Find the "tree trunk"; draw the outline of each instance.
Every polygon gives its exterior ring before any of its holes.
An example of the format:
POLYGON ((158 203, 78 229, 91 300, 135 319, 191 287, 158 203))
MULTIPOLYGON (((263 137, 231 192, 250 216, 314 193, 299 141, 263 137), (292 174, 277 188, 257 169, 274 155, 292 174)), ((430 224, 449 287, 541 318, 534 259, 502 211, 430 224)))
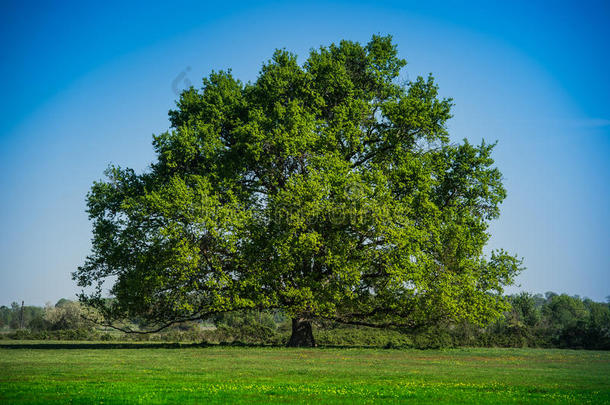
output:
POLYGON ((292 334, 289 341, 287 345, 289 347, 314 347, 316 346, 312 330, 311 322, 303 318, 292 318, 292 334))

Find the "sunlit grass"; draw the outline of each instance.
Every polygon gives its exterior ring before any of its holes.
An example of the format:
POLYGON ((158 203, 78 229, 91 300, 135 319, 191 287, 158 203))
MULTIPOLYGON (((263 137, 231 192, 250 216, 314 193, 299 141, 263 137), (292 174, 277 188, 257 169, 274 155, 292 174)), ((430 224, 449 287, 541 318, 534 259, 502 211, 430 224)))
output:
POLYGON ((152 403, 295 402, 344 403, 384 401, 395 402, 413 401, 421 403, 506 403, 511 402, 597 404, 610 402, 610 352, 526 349, 458 349, 450 350, 310 349, 217 347, 143 348, 104 348, 100 345, 91 348, 73 347, 48 349, 34 348, 8 348, 4 342, 0 352, 0 403, 152 403))

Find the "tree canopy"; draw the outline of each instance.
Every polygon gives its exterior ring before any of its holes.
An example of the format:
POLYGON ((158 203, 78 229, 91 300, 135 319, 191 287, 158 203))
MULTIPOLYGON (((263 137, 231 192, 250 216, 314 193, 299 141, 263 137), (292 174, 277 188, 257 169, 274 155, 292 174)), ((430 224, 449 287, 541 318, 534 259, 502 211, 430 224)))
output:
POLYGON ((452 100, 440 98, 433 76, 402 83, 398 77, 406 62, 400 58, 390 36, 375 36, 365 45, 349 41, 312 50, 302 65, 290 51, 278 50, 265 62, 255 82, 242 83, 228 71, 211 72, 198 89, 192 87, 181 93, 176 109, 169 112, 170 130, 152 138, 157 158, 144 174, 111 165, 106 172, 107 180, 95 182, 87 198, 88 212, 93 224, 92 253, 72 276, 83 289, 80 300, 98 309, 108 322, 134 316, 158 327, 185 320, 204 319, 216 313, 245 309, 282 309, 293 318, 293 345, 314 345, 309 321, 322 318, 344 323, 383 327, 414 328, 444 321, 468 321, 484 324, 498 316, 508 306, 500 294, 520 270, 521 261, 501 249, 485 256, 489 221, 499 216, 499 205, 506 195, 501 176, 491 156, 494 144, 451 143, 445 122, 451 117, 452 100), (108 284, 112 300, 105 299, 103 290, 108 284))

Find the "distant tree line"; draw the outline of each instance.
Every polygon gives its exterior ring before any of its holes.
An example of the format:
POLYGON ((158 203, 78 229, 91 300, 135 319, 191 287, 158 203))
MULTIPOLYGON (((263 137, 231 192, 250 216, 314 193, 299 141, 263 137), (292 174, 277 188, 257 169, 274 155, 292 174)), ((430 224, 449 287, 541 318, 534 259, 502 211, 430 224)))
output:
POLYGON ((18 331, 22 333, 8 335, 17 338, 26 338, 30 337, 62 339, 66 338, 85 339, 92 337, 95 329, 95 324, 84 317, 85 313, 80 303, 63 298, 54 305, 49 303, 44 307, 32 306, 24 306, 23 310, 17 302, 13 302, 10 307, 0 306, 0 330, 9 331, 18 331))
MULTIPOLYGON (((544 295, 524 293, 507 296, 512 307, 501 317, 484 329, 468 322, 457 324, 443 324, 428 328, 413 330, 379 329, 346 325, 330 322, 317 322, 315 326, 319 345, 342 346, 370 346, 432 348, 466 346, 531 347, 548 347, 610 350, 610 303, 595 302, 590 299, 549 292, 544 295)), ((155 334, 126 334, 99 327, 85 317, 86 313, 80 303, 61 298, 55 305, 48 304, 44 307, 28 306, 21 307, 18 303, 0 307, 0 338, 27 339, 124 340, 194 341, 212 343, 284 344, 291 335, 290 318, 280 311, 245 311, 220 314, 204 322, 189 322, 177 325, 155 334)), ((142 320, 134 319, 133 324, 140 324, 142 320)))
POLYGON ((511 310, 491 326, 489 332, 508 336, 528 346, 545 346, 598 349, 610 349, 610 307, 608 302, 604 303, 595 302, 590 299, 548 292, 544 295, 524 293, 510 296, 511 310))

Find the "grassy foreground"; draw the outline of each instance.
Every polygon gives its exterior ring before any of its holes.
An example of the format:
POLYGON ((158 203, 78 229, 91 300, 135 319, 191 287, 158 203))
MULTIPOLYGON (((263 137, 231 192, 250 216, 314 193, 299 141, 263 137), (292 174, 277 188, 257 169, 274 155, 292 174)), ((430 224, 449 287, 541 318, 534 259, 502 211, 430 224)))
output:
POLYGON ((183 404, 276 402, 365 403, 377 402, 456 403, 610 403, 610 352, 528 349, 387 350, 379 349, 309 349, 178 346, 146 344, 103 344, 30 342, 0 343, 0 403, 106 403, 179 403, 183 404))

